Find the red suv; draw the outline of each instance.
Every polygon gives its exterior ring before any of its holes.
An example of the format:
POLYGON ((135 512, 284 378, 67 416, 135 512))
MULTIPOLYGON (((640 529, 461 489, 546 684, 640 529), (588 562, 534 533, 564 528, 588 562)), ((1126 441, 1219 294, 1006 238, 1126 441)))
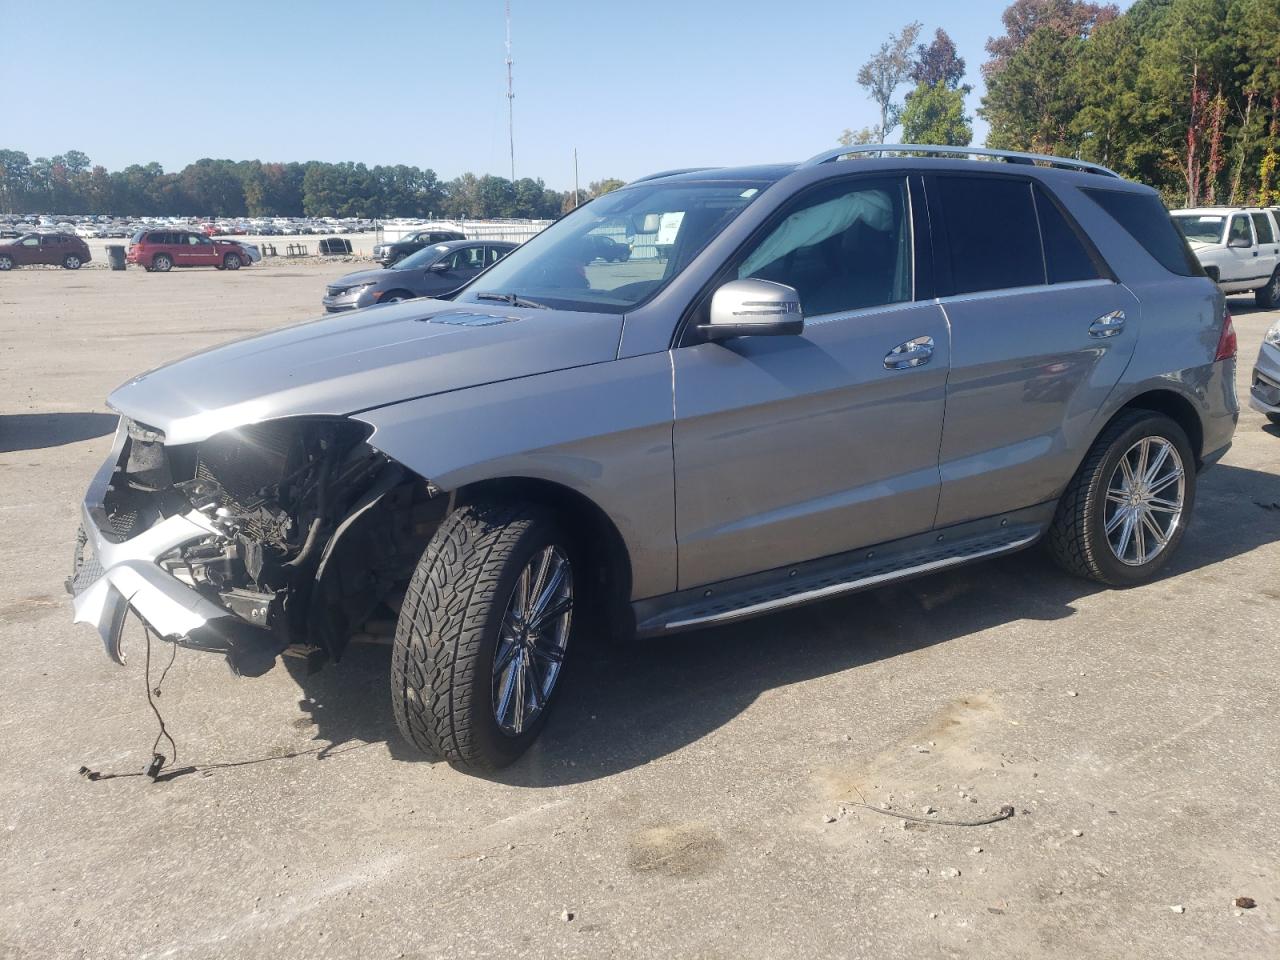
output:
POLYGON ((235 270, 252 263, 251 257, 238 243, 227 241, 216 241, 201 232, 176 229, 154 229, 137 232, 132 238, 126 256, 127 262, 142 265, 149 271, 166 272, 175 267, 213 266, 219 269, 235 270))
POLYGON ((0 244, 0 271, 7 271, 19 266, 40 264, 57 265, 73 270, 92 260, 88 245, 79 237, 67 234, 48 233, 44 234, 26 234, 10 242, 0 244))

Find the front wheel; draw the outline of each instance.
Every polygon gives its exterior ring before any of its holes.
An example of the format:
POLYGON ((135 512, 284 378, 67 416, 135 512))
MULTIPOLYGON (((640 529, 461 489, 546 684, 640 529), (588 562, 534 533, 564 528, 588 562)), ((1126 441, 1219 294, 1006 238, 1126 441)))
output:
POLYGON ((234 271, 239 269, 241 265, 241 258, 236 254, 227 254, 224 258, 223 265, 225 269, 234 271))
POLYGON ((82 263, 81 259, 78 255, 70 254, 63 259, 62 265, 64 269, 73 270, 78 270, 82 263))
POLYGON ((393 710, 401 734, 424 752, 464 766, 491 770, 508 765, 525 752, 544 726, 563 669, 574 622, 575 578, 569 543, 551 511, 532 503, 488 503, 462 506, 443 521, 419 562, 402 605, 394 641, 391 673, 393 710))
POLYGON ((1132 586, 1150 579, 1168 562, 1181 540, 1194 503, 1196 476, 1195 458, 1183 429, 1172 419, 1150 411, 1134 410, 1117 417, 1098 437, 1060 501, 1048 537, 1048 546, 1056 561, 1068 572, 1113 586, 1132 586))
POLYGON ((1270 309, 1280 303, 1280 268, 1276 268, 1267 284, 1255 291, 1255 301, 1257 306, 1264 309, 1270 309))

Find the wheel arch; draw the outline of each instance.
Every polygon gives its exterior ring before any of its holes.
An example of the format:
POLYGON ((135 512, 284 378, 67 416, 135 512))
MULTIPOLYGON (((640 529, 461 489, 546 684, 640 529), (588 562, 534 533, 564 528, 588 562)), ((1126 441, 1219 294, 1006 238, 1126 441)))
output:
POLYGON ((553 510, 574 539, 592 576, 592 594, 600 600, 599 612, 607 616, 611 627, 629 634, 635 629, 630 604, 632 570, 630 552, 622 534, 608 513, 592 499, 578 490, 551 480, 524 476, 504 476, 472 482, 453 491, 451 507, 485 499, 521 500, 546 506, 553 510))
POLYGON ((1167 416, 1179 425, 1187 435, 1198 465, 1202 464, 1204 439, 1204 427, 1198 411, 1192 402, 1175 391, 1166 389, 1152 389, 1135 396, 1118 409, 1102 428, 1099 433, 1118 417, 1129 410, 1146 410, 1167 416))

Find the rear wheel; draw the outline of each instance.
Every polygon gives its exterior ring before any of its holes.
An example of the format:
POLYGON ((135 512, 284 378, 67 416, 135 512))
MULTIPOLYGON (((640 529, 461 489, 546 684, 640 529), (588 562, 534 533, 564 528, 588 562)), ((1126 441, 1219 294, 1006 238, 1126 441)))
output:
POLYGON ((393 647, 392 694, 394 716, 402 735, 423 751, 461 765, 493 770, 513 762, 531 745, 545 723, 562 672, 574 622, 575 580, 571 548, 554 515, 541 505, 518 503, 478 503, 455 510, 441 525, 420 560, 402 606, 393 647))
POLYGON ((1055 560, 1068 572, 1114 586, 1131 586, 1151 579, 1174 553, 1183 535, 1193 506, 1196 484, 1194 455, 1183 429, 1170 418, 1153 412, 1136 410, 1121 415, 1101 433, 1061 499, 1047 541, 1055 560))
POLYGON ((173 264, 172 259, 166 254, 158 254, 153 258, 152 265, 152 270, 159 272, 167 272, 172 268, 173 264))
POLYGON ((224 257, 223 266, 228 270, 238 270, 241 265, 241 260, 238 254, 228 254, 224 257))
POLYGON ((1269 280, 1267 284, 1255 292, 1255 301, 1258 306, 1264 309, 1269 309, 1280 303, 1280 267, 1278 267, 1269 280))
POLYGON ((80 268, 82 262, 80 256, 73 254, 69 254, 62 260, 62 265, 65 269, 72 270, 76 270, 80 268))
POLYGON ((5 254, 0 254, 0 272, 12 270, 16 265, 11 255, 5 254))

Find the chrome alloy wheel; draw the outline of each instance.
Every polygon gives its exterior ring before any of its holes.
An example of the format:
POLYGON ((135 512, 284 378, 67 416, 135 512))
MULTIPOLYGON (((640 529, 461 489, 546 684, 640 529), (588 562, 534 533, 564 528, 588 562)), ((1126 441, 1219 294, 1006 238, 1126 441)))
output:
POLYGON ((1105 532, 1113 554, 1127 566, 1142 566, 1161 553, 1173 537, 1182 518, 1185 494, 1185 472, 1181 458, 1174 444, 1162 436, 1147 436, 1134 443, 1120 459, 1108 484, 1104 514, 1105 532))
POLYGON ((573 601, 573 576, 570 562, 561 548, 551 544, 536 554, 523 569, 517 580, 501 624, 492 673, 492 698, 495 719, 502 733, 518 737, 545 708, 559 677, 570 633, 573 601))

